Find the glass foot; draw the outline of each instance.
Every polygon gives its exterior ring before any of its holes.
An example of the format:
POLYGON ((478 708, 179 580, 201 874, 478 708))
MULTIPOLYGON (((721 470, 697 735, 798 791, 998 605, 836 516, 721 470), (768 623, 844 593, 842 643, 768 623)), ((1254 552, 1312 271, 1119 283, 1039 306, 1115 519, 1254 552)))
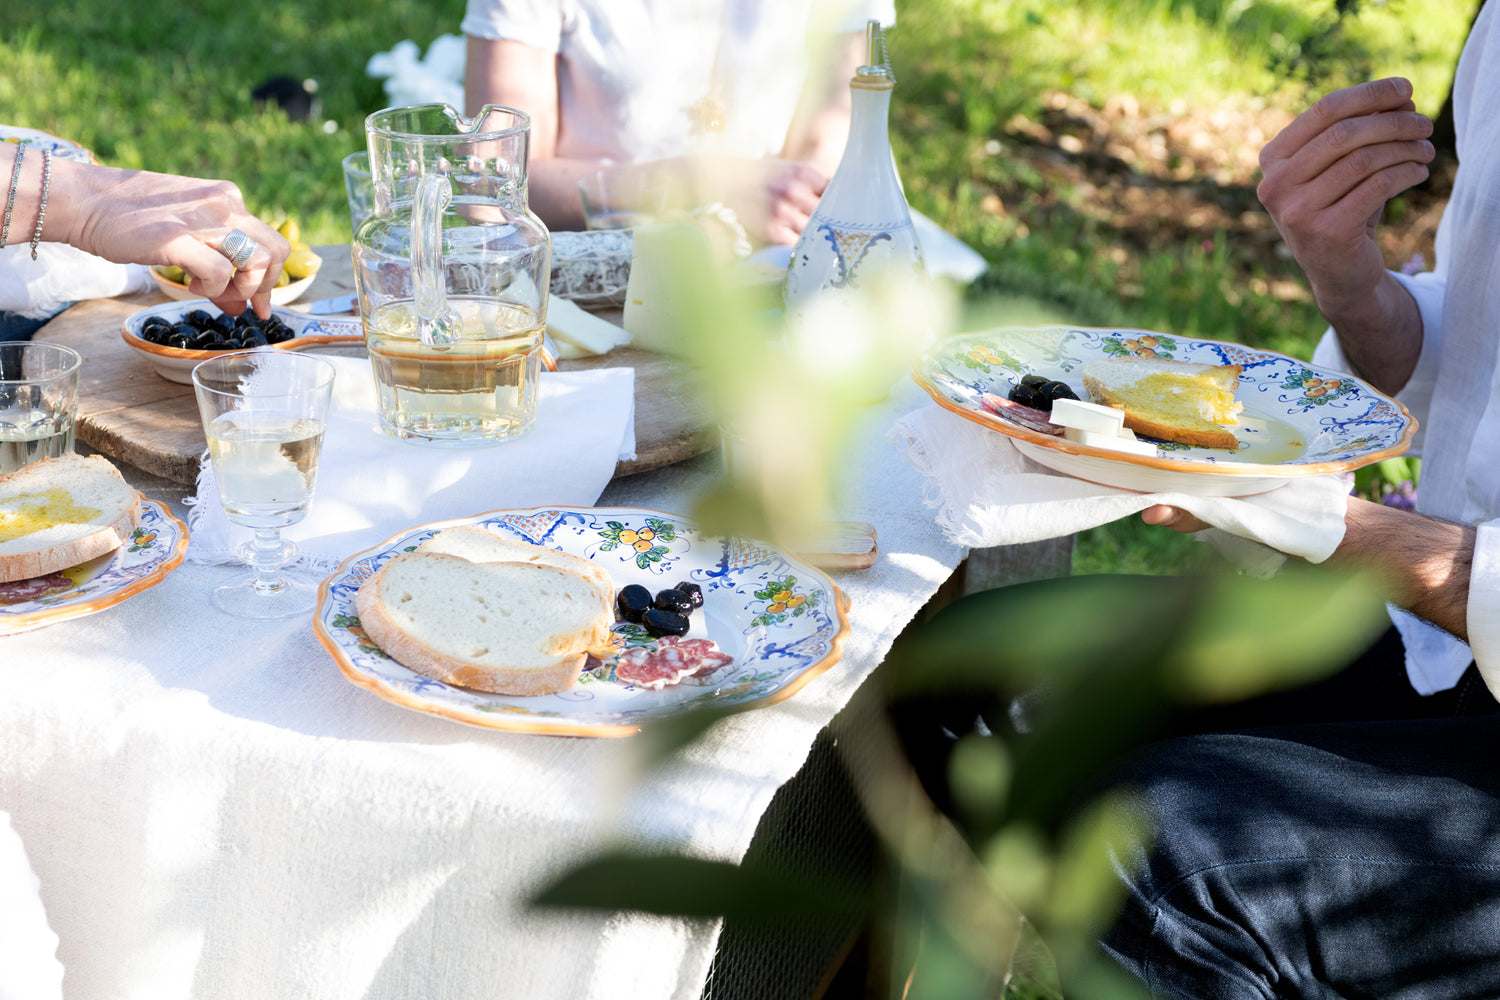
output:
POLYGON ((213 603, 220 609, 234 616, 255 620, 277 620, 310 614, 315 605, 317 588, 314 584, 284 578, 268 584, 254 579, 217 588, 212 595, 213 603))

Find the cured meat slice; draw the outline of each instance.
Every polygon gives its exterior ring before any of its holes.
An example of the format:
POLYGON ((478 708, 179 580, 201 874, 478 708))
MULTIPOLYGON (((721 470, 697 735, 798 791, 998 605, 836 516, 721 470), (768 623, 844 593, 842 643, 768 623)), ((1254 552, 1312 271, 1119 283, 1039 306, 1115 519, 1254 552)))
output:
POLYGON ((622 652, 616 660, 615 677, 621 682, 657 690, 679 682, 688 677, 703 677, 734 661, 733 657, 719 650, 710 639, 683 639, 673 636, 664 636, 653 646, 635 647, 622 652))
POLYGON ((990 393, 986 393, 981 396, 981 404, 989 411, 1014 424, 1036 432, 1056 436, 1063 435, 1063 428, 1051 422, 1047 413, 1015 402, 1002 396, 990 393))

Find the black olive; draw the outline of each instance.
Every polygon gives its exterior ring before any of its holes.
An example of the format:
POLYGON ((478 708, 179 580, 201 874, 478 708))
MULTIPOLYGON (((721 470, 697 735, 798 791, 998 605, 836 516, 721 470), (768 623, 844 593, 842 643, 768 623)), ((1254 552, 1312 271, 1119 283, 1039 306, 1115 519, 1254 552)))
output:
POLYGON ((241 340, 244 347, 261 347, 268 346, 269 342, 265 332, 259 329, 252 328, 245 333, 241 340))
POLYGON ((147 339, 147 335, 155 331, 169 331, 172 325, 159 316, 150 316, 143 321, 142 326, 142 337, 147 339))
POLYGON ((1019 384, 1031 386, 1040 386, 1046 384, 1049 380, 1041 375, 1033 373, 1029 373, 1022 376, 1019 384))
POLYGON ((221 333, 228 334, 233 332, 236 328, 236 318, 226 313, 221 313, 215 320, 214 325, 221 333))
POLYGON ((1050 401, 1033 385, 1019 384, 1010 391, 1008 399, 1021 405, 1041 410, 1050 410, 1050 401))
POLYGON ((650 593, 643 585, 628 585, 620 590, 617 596, 617 607, 620 618, 626 621, 640 623, 645 612, 652 607, 652 597, 650 593))
POLYGON ((273 344, 278 344, 293 339, 294 335, 293 331, 284 324, 273 330, 269 330, 265 331, 265 336, 268 343, 273 344))
POLYGON ((642 623, 651 637, 661 637, 667 635, 681 636, 687 632, 690 626, 690 620, 685 616, 674 612, 653 607, 647 610, 642 617, 642 623))
POLYGON ((226 350, 239 350, 244 347, 244 343, 242 339, 237 337, 228 337, 223 339, 219 349, 226 350))
POLYGON ((688 595, 676 589, 665 589, 658 592, 653 603, 656 608, 674 612, 684 615, 689 615, 693 607, 692 601, 688 595))
POLYGON ((166 338, 170 336, 170 327, 162 325, 144 327, 141 333, 141 339, 151 343, 160 344, 165 342, 166 338))
POLYGON ((254 327, 258 328, 262 323, 260 319, 252 310, 247 308, 236 320, 236 329, 243 330, 249 327, 254 327))
POLYGON ((1048 401, 1050 411, 1050 403, 1059 399, 1079 399, 1072 388, 1064 382, 1055 381, 1048 384, 1043 391, 1048 401))
POLYGON ((189 348, 193 350, 206 350, 213 349, 219 338, 217 333, 210 331, 205 331, 197 334, 189 341, 189 348))
POLYGON ((171 329, 172 335, 185 337, 191 339, 197 335, 200 331, 195 327, 185 322, 180 322, 173 325, 171 329))
POLYGON ((202 309, 196 309, 189 312, 183 317, 183 321, 197 330, 202 331, 212 327, 215 322, 215 316, 202 309))
POLYGON ((190 338, 180 333, 172 333, 167 339, 163 345, 169 347, 177 349, 188 349, 191 342, 190 338))
POLYGON ((703 606, 703 595, 701 587, 698 584, 689 582, 679 582, 674 589, 686 595, 695 609, 703 606))

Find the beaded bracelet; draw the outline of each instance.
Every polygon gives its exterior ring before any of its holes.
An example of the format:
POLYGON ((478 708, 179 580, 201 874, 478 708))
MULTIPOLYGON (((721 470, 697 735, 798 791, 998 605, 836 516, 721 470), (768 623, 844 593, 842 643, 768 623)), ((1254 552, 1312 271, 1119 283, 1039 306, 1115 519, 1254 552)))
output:
POLYGON ((43 161, 43 170, 41 196, 36 225, 30 244, 30 254, 33 261, 38 260, 38 247, 41 240, 50 184, 51 151, 44 147, 42 151, 43 161))
POLYGON ((23 158, 27 148, 25 143, 17 144, 17 149, 4 212, 3 224, 0 228, 0 249, 8 244, 8 235, 11 224, 14 204, 18 188, 23 158))

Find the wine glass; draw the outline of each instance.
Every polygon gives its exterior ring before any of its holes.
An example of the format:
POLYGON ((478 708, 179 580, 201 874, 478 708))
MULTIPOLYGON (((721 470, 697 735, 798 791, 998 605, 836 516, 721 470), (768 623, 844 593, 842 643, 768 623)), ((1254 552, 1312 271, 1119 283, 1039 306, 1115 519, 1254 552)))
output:
POLYGON ((218 588, 212 596, 217 607, 236 616, 262 620, 279 619, 309 613, 316 602, 313 584, 284 577, 280 570, 298 557, 298 546, 279 537, 281 529, 302 519, 310 506, 336 369, 327 359, 286 351, 265 349, 225 354, 198 364, 191 373, 221 504, 229 520, 253 529, 256 536, 236 551, 254 571, 251 580, 218 588))

